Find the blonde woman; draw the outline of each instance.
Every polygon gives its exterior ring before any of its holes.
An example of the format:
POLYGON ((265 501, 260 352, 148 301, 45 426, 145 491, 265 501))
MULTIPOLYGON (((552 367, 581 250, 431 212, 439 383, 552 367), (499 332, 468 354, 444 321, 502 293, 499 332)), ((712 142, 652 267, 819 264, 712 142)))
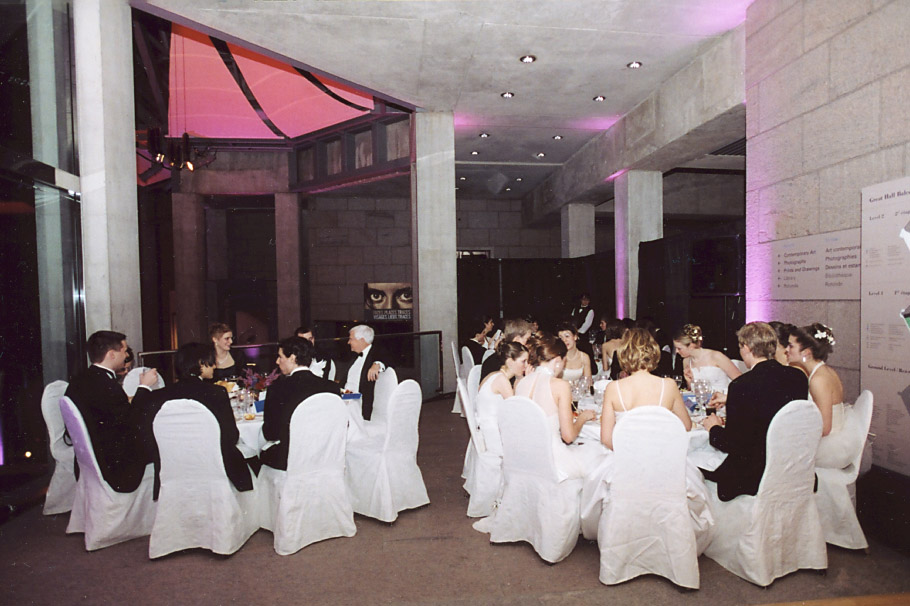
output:
POLYGON ((699 325, 687 324, 674 335, 673 344, 678 354, 683 358, 684 366, 684 374, 690 389, 694 380, 705 380, 710 383, 712 391, 726 393, 729 382, 742 374, 729 358, 721 352, 702 347, 703 334, 699 325))
POLYGON ((236 377, 239 373, 236 363, 231 354, 230 349, 233 342, 233 334, 231 329, 227 324, 221 323, 212 323, 209 329, 209 334, 215 350, 215 367, 213 376, 215 381, 236 377))

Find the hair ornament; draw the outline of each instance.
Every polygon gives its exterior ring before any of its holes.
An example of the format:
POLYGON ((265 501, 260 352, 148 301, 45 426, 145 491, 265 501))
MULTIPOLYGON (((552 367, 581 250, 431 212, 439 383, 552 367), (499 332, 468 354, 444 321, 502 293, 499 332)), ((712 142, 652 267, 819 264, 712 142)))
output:
POLYGON ((701 342, 703 339, 703 335, 700 327, 696 325, 686 324, 683 328, 684 334, 694 342, 701 342))
POLYGON ((834 346, 836 342, 833 336, 833 331, 828 327, 822 324, 819 324, 820 327, 813 335, 816 340, 820 340, 824 339, 829 345, 834 346))

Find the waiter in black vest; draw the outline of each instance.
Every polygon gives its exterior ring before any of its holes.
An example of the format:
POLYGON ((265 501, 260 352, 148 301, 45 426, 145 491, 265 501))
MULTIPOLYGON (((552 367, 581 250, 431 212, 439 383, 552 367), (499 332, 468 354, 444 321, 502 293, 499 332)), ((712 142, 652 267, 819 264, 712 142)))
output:
POLYGON ((594 323, 595 311, 591 306, 591 302, 589 293, 585 292, 580 295, 579 304, 572 308, 570 316, 578 331, 578 335, 577 348, 587 354, 591 360, 594 360, 594 353, 589 338, 591 329, 594 323))

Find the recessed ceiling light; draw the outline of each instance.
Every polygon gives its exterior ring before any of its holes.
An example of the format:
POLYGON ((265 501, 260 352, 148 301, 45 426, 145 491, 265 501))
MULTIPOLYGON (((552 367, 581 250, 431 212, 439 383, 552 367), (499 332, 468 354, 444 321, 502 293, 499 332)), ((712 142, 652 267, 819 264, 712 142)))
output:
POLYGON ((553 140, 559 141, 563 138, 562 135, 557 135, 559 134, 552 136, 553 140))
POLYGON ((517 177, 516 180, 517 182, 521 182, 523 180, 522 177, 517 177))
POLYGON ((639 61, 633 61, 627 64, 627 68, 632 69, 636 69, 641 68, 643 64, 639 61))
POLYGON ((466 177, 463 176, 458 179, 461 181, 466 181, 466 177))
POLYGON ((545 157, 545 153, 543 152, 538 152, 536 155, 537 158, 543 158, 545 157))
POLYGON ((514 97, 514 93, 509 91, 507 91, 502 93, 501 92, 501 97, 508 99, 514 97))
POLYGON ((511 191, 511 188, 507 188, 509 187, 505 188, 506 193, 507 192, 511 191))
POLYGON ((472 156, 475 156, 479 154, 479 152, 475 150, 474 150, 470 152, 472 156))
POLYGON ((605 97, 602 95, 598 95, 593 98, 593 101, 597 102, 601 102, 605 101, 605 97))
POLYGON ((530 64, 536 61, 536 56, 532 55, 525 55, 519 58, 522 63, 530 64))
POLYGON ((479 136, 481 138, 489 138, 490 136, 490 134, 485 132, 481 132, 479 136))

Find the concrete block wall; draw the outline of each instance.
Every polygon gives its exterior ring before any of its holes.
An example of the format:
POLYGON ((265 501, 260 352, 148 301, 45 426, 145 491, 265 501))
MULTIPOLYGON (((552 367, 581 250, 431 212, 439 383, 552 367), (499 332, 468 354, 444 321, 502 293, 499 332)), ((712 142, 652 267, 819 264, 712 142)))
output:
POLYGON ((910 174, 910 46, 906 42, 906 27, 910 20, 910 2, 903 0, 757 0, 748 10, 746 23, 747 193, 747 319, 776 319, 802 325, 818 320, 834 328, 838 347, 830 359, 844 380, 847 400, 855 399, 859 392, 860 344, 860 300, 783 301, 771 299, 768 254, 768 242, 861 226, 861 188, 910 174))
POLYGON ((561 238, 560 225, 558 215, 548 226, 528 228, 522 226, 522 202, 518 200, 503 201, 497 200, 470 199, 457 201, 457 249, 490 249, 494 258, 559 258, 561 254, 561 238))

